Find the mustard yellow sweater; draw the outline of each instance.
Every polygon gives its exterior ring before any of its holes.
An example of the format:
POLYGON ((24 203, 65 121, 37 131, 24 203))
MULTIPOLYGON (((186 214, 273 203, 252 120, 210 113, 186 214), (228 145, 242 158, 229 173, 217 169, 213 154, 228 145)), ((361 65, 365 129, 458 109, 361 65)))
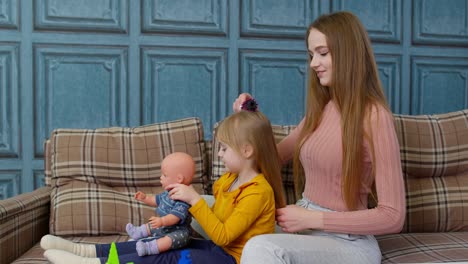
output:
POLYGON ((229 187, 236 178, 237 174, 226 173, 215 182, 213 186, 213 190, 215 201, 211 209, 203 199, 198 202, 188 210, 199 223, 213 242, 221 247, 236 259, 239 264, 243 247, 250 238, 256 235, 262 234, 273 233, 275 228, 275 207, 274 194, 272 188, 262 174, 258 175, 250 181, 242 185, 236 190, 229 192, 229 187))

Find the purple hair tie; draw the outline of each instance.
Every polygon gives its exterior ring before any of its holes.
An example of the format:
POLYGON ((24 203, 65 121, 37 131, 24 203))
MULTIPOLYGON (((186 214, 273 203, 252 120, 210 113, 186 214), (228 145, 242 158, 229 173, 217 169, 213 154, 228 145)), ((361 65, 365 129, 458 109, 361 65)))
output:
POLYGON ((241 110, 243 110, 251 112, 257 112, 258 108, 258 105, 255 99, 251 98, 248 99, 242 103, 241 108, 241 110))

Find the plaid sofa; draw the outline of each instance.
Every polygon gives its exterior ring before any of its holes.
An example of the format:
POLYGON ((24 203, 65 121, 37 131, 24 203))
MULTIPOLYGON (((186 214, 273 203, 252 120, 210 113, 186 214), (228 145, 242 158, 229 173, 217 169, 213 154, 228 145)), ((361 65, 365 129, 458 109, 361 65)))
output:
MULTIPOLYGON (((184 151, 192 155, 196 163, 195 187, 202 193, 210 193, 211 185, 223 171, 223 165, 215 153, 219 142, 204 140, 202 123, 197 117, 132 128, 105 128, 92 130, 78 129, 56 129, 45 143, 45 177, 46 186, 31 192, 0 201, 0 263, 47 263, 38 242, 42 236, 48 233, 62 236, 77 242, 104 243, 127 240, 124 227, 128 221, 138 225, 154 213, 154 209, 134 201, 133 194, 137 189, 149 192, 160 192, 159 178, 161 161, 164 156, 175 151, 184 151)), ((407 194, 407 213, 404 228, 399 234, 377 236, 382 252, 382 263, 416 263, 468 261, 468 110, 444 114, 413 116, 395 114, 395 125, 401 148, 401 159, 407 194)), ((289 204, 295 202, 291 164, 283 168, 285 190, 289 204)), ((288 134, 295 126, 273 126, 278 141, 288 134)))

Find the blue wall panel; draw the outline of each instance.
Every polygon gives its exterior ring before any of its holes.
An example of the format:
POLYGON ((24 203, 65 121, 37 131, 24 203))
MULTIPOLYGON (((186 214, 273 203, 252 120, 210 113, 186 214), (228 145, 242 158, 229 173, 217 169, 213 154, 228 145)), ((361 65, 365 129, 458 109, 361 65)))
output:
POLYGON ((452 0, 443 4, 437 0, 415 0, 414 3, 413 30, 414 34, 413 37, 414 43, 423 44, 439 44, 448 45, 452 44, 457 45, 468 45, 468 0, 452 0))
POLYGON ((400 100, 402 92, 401 79, 401 56, 397 55, 383 55, 377 54, 376 59, 378 66, 379 76, 384 89, 385 95, 387 99, 389 105, 394 112, 400 112, 400 100))
POLYGON ((37 170, 33 172, 34 180, 34 188, 36 189, 45 186, 45 178, 44 171, 42 170, 37 170))
POLYGON ((264 0, 246 0, 242 2, 241 34, 247 36, 272 36, 281 37, 279 36, 289 37, 304 38, 304 30, 319 13, 319 8, 320 2, 317 0, 292 0, 286 1, 264 0))
POLYGON ((184 0, 145 0, 143 4, 143 15, 142 19, 143 23, 142 28, 144 32, 159 32, 172 33, 176 32, 180 33, 197 34, 201 34, 205 33, 214 34, 227 35, 228 3, 224 0, 206 0, 202 1, 184 0))
POLYGON ((161 47, 146 47, 143 51, 143 101, 142 108, 144 124, 177 119, 192 116, 197 116, 201 118, 205 129, 205 136, 211 137, 211 131, 215 122, 219 121, 220 95, 225 94, 226 86, 226 50, 176 49, 161 47))
POLYGON ((36 47, 35 52, 36 61, 35 70, 36 75, 35 82, 35 124, 34 128, 36 141, 35 148, 35 156, 43 156, 43 140, 49 137, 51 131, 55 128, 67 127, 72 128, 91 128, 126 125, 127 105, 126 48, 112 49, 108 47, 85 48, 69 47, 36 47))
POLYGON ((18 15, 19 9, 19 1, 17 0, 0 0, 0 28, 11 29, 18 29, 19 25, 18 15))
POLYGON ((43 0, 41 1, 34 1, 35 7, 35 18, 34 25, 36 29, 55 30, 77 30, 96 31, 119 32, 127 32, 128 10, 128 1, 124 0, 108 0, 104 1, 88 0, 43 0))
POLYGON ((400 43, 402 37, 401 33, 402 21, 402 13, 401 0, 385 0, 373 1, 351 0, 333 0, 333 11, 345 10, 350 11, 359 16, 359 17, 366 28, 371 39, 380 41, 400 43))
POLYGON ((346 0, 23 0, 0 0, 0 200, 44 185, 43 158, 43 142, 54 128, 90 128, 114 126, 135 126, 193 116, 201 117, 206 139, 212 138, 212 126, 232 112, 232 102, 240 92, 250 92, 256 97, 262 110, 274 124, 297 124, 304 116, 308 70, 305 42, 305 32, 309 24, 321 14, 342 10, 351 11, 359 17, 368 31, 376 56, 380 78, 392 110, 397 113, 410 114, 440 113, 468 108, 468 0, 439 1, 435 0, 382 0, 376 1, 346 0))
POLYGON ((240 72, 241 86, 244 92, 248 92, 253 95, 257 99, 262 111, 269 117, 272 123, 279 124, 297 124, 303 118, 306 93, 305 89, 307 77, 307 64, 305 52, 271 52, 255 50, 241 50, 240 57, 241 68, 240 72))
POLYGON ((412 112, 425 114, 449 112, 468 108, 468 60, 463 60, 451 58, 431 58, 415 57, 412 61, 412 88, 412 112))
POLYGON ((18 60, 18 47, 15 45, 0 45, 0 157, 9 157, 18 158, 20 154, 19 151, 19 144, 20 140, 19 133, 19 98, 18 93, 19 89, 18 60))
POLYGON ((3 199, 15 196, 16 195, 20 194, 21 190, 20 181, 21 175, 21 171, 6 171, 0 170, 0 200, 3 199))

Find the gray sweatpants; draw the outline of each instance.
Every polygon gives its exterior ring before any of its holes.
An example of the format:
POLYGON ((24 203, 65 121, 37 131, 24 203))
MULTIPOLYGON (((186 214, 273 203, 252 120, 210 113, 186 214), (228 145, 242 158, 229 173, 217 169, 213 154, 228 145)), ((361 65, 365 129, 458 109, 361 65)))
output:
MULTIPOLYGON (((288 233, 261 235, 251 238, 244 247, 241 259, 241 264, 274 264, 278 263, 297 264, 326 263, 357 263, 361 264, 370 263, 381 263, 381 253, 377 242, 374 236, 368 235, 360 235, 342 234, 313 230, 294 234, 288 233)), ((298 205, 308 209, 313 209, 323 211, 330 211, 329 209, 323 208, 313 203, 304 197, 296 203, 298 205)))

